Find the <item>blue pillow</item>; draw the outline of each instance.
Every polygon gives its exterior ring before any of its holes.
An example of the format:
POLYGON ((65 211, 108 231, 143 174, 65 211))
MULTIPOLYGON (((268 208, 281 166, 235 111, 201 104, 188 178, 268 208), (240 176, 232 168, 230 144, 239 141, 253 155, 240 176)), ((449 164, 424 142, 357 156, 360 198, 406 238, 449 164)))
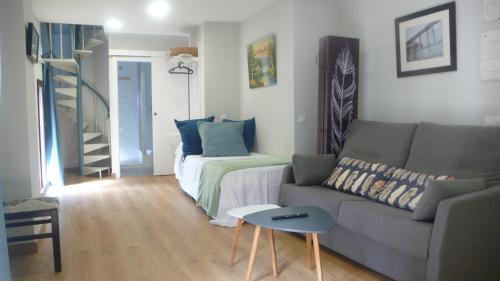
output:
POLYGON ((214 122, 214 116, 206 118, 202 119, 198 119, 186 120, 182 121, 174 120, 175 123, 180 133, 183 144, 183 153, 184 157, 191 155, 199 155, 203 153, 202 147, 201 140, 198 130, 198 122, 202 121, 205 122, 214 122))
POLYGON ((255 118, 252 118, 247 120, 241 121, 236 121, 227 119, 223 119, 222 122, 242 122, 244 123, 244 127, 243 136, 245 145, 250 153, 253 149, 255 136, 256 125, 255 118))
POLYGON ((243 134, 243 122, 220 123, 200 122, 198 124, 199 133, 202 140, 203 157, 235 156, 247 156, 249 153, 244 143, 243 134))

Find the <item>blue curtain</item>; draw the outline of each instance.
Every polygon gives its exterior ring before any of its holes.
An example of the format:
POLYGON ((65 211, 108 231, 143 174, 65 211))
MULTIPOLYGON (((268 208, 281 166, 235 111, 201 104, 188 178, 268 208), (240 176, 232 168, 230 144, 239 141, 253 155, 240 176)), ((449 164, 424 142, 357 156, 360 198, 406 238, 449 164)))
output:
POLYGON ((56 99, 52 81, 52 74, 53 70, 52 66, 48 64, 43 64, 44 87, 43 96, 44 113, 45 125, 45 138, 46 160, 47 180, 50 185, 55 186, 62 186, 64 182, 64 166, 62 162, 60 143, 58 119, 57 112, 57 101, 56 99))

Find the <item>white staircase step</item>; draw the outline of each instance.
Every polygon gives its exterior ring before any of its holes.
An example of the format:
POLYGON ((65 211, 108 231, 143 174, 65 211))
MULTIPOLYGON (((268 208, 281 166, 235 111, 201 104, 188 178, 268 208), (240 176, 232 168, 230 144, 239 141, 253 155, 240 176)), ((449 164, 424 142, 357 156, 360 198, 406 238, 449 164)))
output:
POLYGON ((80 59, 83 59, 93 54, 93 51, 91 50, 76 50, 74 51, 75 55, 79 56, 80 59))
POLYGON ((102 173, 104 171, 109 171, 110 169, 110 167, 94 167, 84 166, 83 169, 83 173, 84 175, 88 175, 96 173, 102 173))
POLYGON ((77 85, 77 78, 76 76, 60 75, 55 75, 53 78, 53 80, 66 83, 76 87, 77 85))
POLYGON ((106 143, 98 143, 96 144, 84 144, 84 153, 87 153, 110 146, 106 143))
POLYGON ((50 64, 55 68, 63 70, 71 73, 76 74, 78 73, 78 65, 75 59, 45 59, 45 62, 50 64))
POLYGON ((102 136, 102 133, 96 133, 88 132, 83 134, 84 142, 86 142, 96 138, 102 136))
POLYGON ((58 105, 60 105, 68 108, 75 109, 76 109, 77 105, 76 100, 73 100, 69 99, 67 100, 59 100, 57 101, 58 105))
POLYGON ((84 165, 85 165, 97 162, 103 160, 108 159, 111 157, 108 155, 85 155, 84 158, 84 165))
POLYGON ((55 92, 58 94, 63 95, 69 97, 75 98, 75 100, 77 96, 77 92, 76 88, 55 88, 55 92))

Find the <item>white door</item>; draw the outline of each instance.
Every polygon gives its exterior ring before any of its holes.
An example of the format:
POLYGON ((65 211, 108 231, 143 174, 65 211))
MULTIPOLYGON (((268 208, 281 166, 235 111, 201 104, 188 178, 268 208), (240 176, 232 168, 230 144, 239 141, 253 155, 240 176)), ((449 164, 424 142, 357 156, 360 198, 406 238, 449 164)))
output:
POLYGON ((119 145, 118 118, 118 104, 117 77, 116 73, 118 61, 144 61, 151 62, 152 74, 152 92, 153 146, 153 157, 154 175, 169 175, 174 173, 175 150, 181 140, 173 119, 187 119, 187 102, 186 93, 177 91, 175 85, 179 82, 168 73, 169 65, 165 55, 158 55, 156 51, 149 55, 147 51, 139 57, 133 57, 136 53, 128 57, 122 51, 119 57, 111 57, 110 64, 110 91, 112 147, 112 157, 113 169, 118 177, 120 177, 119 145))
POLYGON ((187 103, 187 76, 183 75, 172 75, 168 73, 169 69, 175 66, 172 62, 168 62, 165 57, 152 57, 153 105, 153 136, 154 164, 154 175, 167 175, 174 174, 175 151, 180 142, 180 136, 173 119, 184 120, 188 118, 187 103))

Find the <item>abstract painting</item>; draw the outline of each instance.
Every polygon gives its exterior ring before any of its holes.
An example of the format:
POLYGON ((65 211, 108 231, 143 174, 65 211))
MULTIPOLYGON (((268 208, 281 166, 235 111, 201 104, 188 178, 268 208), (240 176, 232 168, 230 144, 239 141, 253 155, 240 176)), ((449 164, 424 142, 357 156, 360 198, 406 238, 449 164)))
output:
POLYGON ((457 70, 456 49, 455 3, 456 2, 452 2, 399 18, 395 20, 396 36, 397 68, 397 76, 401 77, 457 70))
POLYGON ((321 154, 332 154, 339 155, 344 145, 348 133, 353 120, 357 118, 359 79, 359 40, 355 38, 351 38, 332 36, 328 36, 320 39, 319 63, 319 90, 318 113, 318 137, 317 152, 321 154))
POLYGON ((275 85, 277 82, 276 50, 276 39, 274 35, 269 35, 256 40, 247 46, 248 69, 249 73, 249 84, 251 89, 275 85))

